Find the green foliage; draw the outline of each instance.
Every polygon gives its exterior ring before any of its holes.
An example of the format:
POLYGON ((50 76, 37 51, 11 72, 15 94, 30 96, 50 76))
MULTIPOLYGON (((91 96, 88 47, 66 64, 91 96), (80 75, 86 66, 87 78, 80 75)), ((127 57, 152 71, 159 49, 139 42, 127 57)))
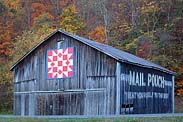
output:
POLYGON ((151 61, 157 63, 155 64, 159 64, 164 67, 170 67, 170 64, 173 64, 173 59, 172 61, 171 59, 172 62, 170 62, 170 59, 171 58, 165 55, 158 55, 160 56, 153 57, 151 60, 151 61))
POLYGON ((79 33, 81 32, 79 31, 84 31, 86 28, 86 26, 84 22, 81 17, 77 11, 76 6, 74 5, 70 5, 64 9, 61 15, 61 18, 60 23, 61 29, 65 30, 66 31, 74 34, 78 34, 80 35, 79 33))
POLYGON ((14 63, 19 59, 25 54, 29 51, 36 45, 45 38, 51 33, 53 32, 53 29, 46 25, 42 25, 42 27, 40 28, 33 29, 29 31, 24 31, 21 36, 17 36, 16 41, 16 43, 14 45, 14 49, 12 51, 13 63, 14 63))
MULTIPOLYGON (((9 64, 5 63, 0 63, 0 84, 8 83, 12 83, 12 74, 13 73, 9 72, 9 64)), ((8 61, 7 60, 7 62, 8 62, 8 61)))
POLYGON ((125 45, 125 50, 129 51, 131 53, 136 54, 137 46, 137 40, 131 40, 133 41, 129 41, 128 44, 125 45))
POLYGON ((0 2, 0 16, 6 11, 6 7, 2 2, 1 0, 0 2))
POLYGON ((7 113, 5 114, 9 113, 12 113, 13 106, 12 102, 13 104, 13 87, 12 83, 4 82, 6 83, 0 83, 0 98, 1 102, 0 107, 0 113, 7 113))
POLYGON ((34 27, 35 29, 40 28, 45 26, 50 27, 51 27, 51 16, 50 18, 49 13, 44 13, 42 14, 36 18, 35 19, 35 23, 34 27))

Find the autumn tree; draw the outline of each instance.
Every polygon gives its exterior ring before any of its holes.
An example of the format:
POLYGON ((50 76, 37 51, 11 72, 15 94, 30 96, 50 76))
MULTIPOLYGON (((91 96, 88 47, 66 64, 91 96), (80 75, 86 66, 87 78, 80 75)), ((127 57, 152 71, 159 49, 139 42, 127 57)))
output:
POLYGON ((109 0, 96 0, 96 4, 95 2, 97 8, 98 8, 100 13, 102 17, 104 27, 105 39, 107 42, 108 40, 108 34, 109 26, 110 22, 111 14, 108 8, 109 0))
POLYGON ((70 5, 64 9, 62 15, 61 13, 61 18, 60 23, 61 29, 62 29, 68 32, 75 34, 83 35, 84 33, 85 28, 86 30, 86 26, 84 22, 78 12, 75 5, 71 4, 73 5, 70 5))
POLYGON ((1 9, 0 12, 1 17, 0 20, 0 25, 1 29, 0 30, 0 63, 4 63, 2 62, 6 61, 7 58, 10 54, 11 42, 13 30, 13 25, 12 21, 10 21, 11 16, 8 9, 3 3, 4 2, 0 2, 1 9))
POLYGON ((39 16, 36 18, 35 19, 34 26, 33 27, 34 29, 38 29, 43 27, 44 29, 44 26, 50 27, 51 29, 52 25, 52 21, 51 23, 52 17, 53 16, 48 16, 51 14, 47 13, 43 13, 43 14, 39 16))
MULTIPOLYGON (((0 0, 0 28, 1 26, 0 33, 0 100, 0 112, 7 112, 12 110, 13 100, 13 93, 12 74, 13 73, 9 72, 9 62, 11 59, 11 57, 10 56, 13 42, 13 38, 17 33, 18 32, 14 32, 16 25, 14 25, 16 18, 15 13, 16 15, 16 7, 9 3, 11 3, 10 1, 6 1, 2 0, 1 2, 0 0)), ((14 5, 14 2, 17 1, 17 0, 14 1, 13 4, 14 5)))
POLYGON ((106 43, 105 36, 105 30, 103 26, 97 26, 94 30, 89 33, 89 39, 94 40, 97 42, 104 43, 106 43))
POLYGON ((160 13, 160 8, 157 3, 156 1, 144 1, 143 0, 142 5, 140 8, 141 17, 139 18, 141 18, 140 25, 142 27, 141 29, 145 32, 149 33, 155 31, 155 29, 159 26, 157 26, 160 15, 161 11, 160 13))
POLYGON ((84 19, 85 22, 87 27, 86 32, 88 35, 90 31, 94 30, 95 27, 101 24, 101 19, 96 9, 97 9, 96 4, 95 6, 96 1, 92 0, 81 0, 77 2, 77 5, 78 11, 83 19, 84 19))
POLYGON ((45 5, 44 3, 38 2, 40 3, 36 2, 34 4, 33 2, 31 6, 32 10, 32 15, 31 13, 32 17, 31 16, 32 20, 32 25, 35 25, 35 19, 41 15, 45 13, 47 13, 47 15, 48 17, 53 19, 52 15, 49 13, 53 8, 53 6, 49 5, 45 5))
MULTIPOLYGON (((131 30, 131 25, 129 19, 129 17, 125 16, 125 15, 128 10, 126 10, 125 5, 126 5, 124 1, 123 3, 113 3, 112 8, 114 12, 113 17, 113 23, 111 24, 111 28, 110 32, 113 38, 115 38, 116 41, 121 41, 126 39, 129 38, 129 34, 131 30)), ((116 43, 115 41, 114 43, 116 43)))
MULTIPOLYGON (((0 43, 0 61, 2 64, 3 60, 4 62, 6 58, 10 55, 10 51, 11 45, 12 44, 11 41, 11 35, 8 31, 10 30, 8 29, 12 27, 7 26, 5 27, 3 27, 1 31, 0 29, 0 33, 4 33, 2 34, 0 34, 0 40, 1 38, 0 43), (9 30, 6 30, 7 29, 9 30)), ((0 26, 2 27, 1 24, 0 26)))

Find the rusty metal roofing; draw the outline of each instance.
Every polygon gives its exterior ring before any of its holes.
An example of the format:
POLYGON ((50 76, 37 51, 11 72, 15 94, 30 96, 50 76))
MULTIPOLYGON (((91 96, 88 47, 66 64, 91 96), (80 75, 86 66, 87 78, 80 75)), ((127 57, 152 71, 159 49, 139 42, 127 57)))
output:
POLYGON ((119 61, 143 67, 150 68, 158 70, 171 74, 175 74, 175 73, 161 66, 146 60, 131 54, 115 48, 111 46, 104 44, 93 41, 85 38, 79 37, 79 36, 68 33, 61 30, 57 30, 36 46, 29 52, 26 54, 12 66, 10 70, 13 70, 16 65, 18 64, 30 54, 40 46, 41 46, 42 43, 46 41, 52 36, 57 33, 62 33, 75 39, 87 45, 96 49, 101 52, 102 52, 119 61))

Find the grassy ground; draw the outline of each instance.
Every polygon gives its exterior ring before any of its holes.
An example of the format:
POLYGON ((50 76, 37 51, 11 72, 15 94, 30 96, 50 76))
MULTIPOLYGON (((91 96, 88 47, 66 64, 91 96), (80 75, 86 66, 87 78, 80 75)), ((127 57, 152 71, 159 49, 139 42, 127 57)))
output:
POLYGON ((120 118, 96 118, 80 119, 46 119, 30 118, 15 118, 17 119, 13 118, 0 118, 0 122, 183 122, 183 117, 146 117, 136 118, 132 117, 130 118, 126 117, 122 117, 120 118))

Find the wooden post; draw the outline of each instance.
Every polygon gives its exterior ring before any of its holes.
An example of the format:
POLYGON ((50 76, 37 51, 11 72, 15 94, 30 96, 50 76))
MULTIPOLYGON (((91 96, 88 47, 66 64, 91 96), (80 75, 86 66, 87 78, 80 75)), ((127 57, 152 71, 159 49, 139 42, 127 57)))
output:
POLYGON ((175 85, 174 78, 176 76, 172 76, 172 113, 174 113, 174 89, 175 85))
POLYGON ((120 113, 120 95, 121 97, 120 92, 120 80, 121 68, 120 70, 121 67, 120 62, 117 62, 116 67, 116 115, 119 115, 120 113))

